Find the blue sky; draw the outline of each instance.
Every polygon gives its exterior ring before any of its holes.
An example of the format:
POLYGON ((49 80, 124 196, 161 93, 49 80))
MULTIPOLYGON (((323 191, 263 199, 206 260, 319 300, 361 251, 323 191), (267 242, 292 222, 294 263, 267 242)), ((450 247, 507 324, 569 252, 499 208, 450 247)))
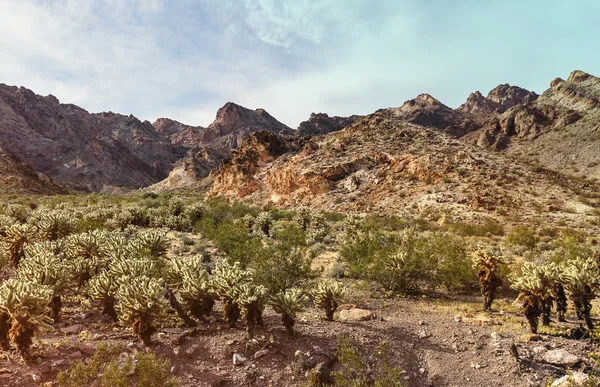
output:
POLYGON ((229 100, 251 108, 263 107, 281 121, 294 128, 312 112, 326 112, 332 115, 366 114, 383 107, 397 106, 421 93, 429 93, 451 107, 459 106, 472 91, 479 90, 484 94, 500 83, 514 84, 539 92, 544 91, 555 77, 565 78, 576 68, 600 76, 599 24, 600 2, 596 0, 503 0, 195 0, 0 0, 0 83, 29 87, 40 95, 53 94, 63 102, 74 103, 92 112, 113 111, 152 121, 159 117, 168 117, 193 125, 208 125, 214 118, 217 109, 229 100))

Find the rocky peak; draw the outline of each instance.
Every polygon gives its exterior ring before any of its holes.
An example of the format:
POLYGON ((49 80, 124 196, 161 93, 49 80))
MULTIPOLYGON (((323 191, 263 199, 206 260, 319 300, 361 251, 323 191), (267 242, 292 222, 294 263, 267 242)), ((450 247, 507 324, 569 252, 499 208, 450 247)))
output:
POLYGON ((600 78, 599 78, 587 73, 580 70, 574 70, 569 76, 567 80, 570 82, 583 82, 590 79, 595 80, 596 82, 600 81, 600 78))
POLYGON ((349 117, 343 117, 335 116, 331 117, 325 113, 314 113, 313 111, 307 121, 303 121, 298 127, 297 130, 298 134, 305 135, 318 135, 337 131, 351 125, 359 119, 359 116, 354 115, 349 117))
POLYGON ((575 110, 581 113, 586 113, 593 109, 600 108, 600 78, 589 74, 579 70, 575 70, 569 76, 566 81, 558 77, 550 83, 550 89, 546 90, 538 100, 540 104, 559 106, 566 108, 575 110))
POLYGON ((465 103, 460 106, 457 111, 470 114, 477 116, 483 116, 487 117, 490 113, 499 112, 504 110, 499 103, 485 97, 478 91, 470 94, 465 103))
POLYGON ((401 106, 397 108, 386 109, 399 119, 410 123, 442 130, 454 136, 459 137, 479 127, 477 123, 473 121, 472 116, 465 113, 459 110, 455 110, 445 105, 435 98, 428 94, 421 94, 415 98, 406 102, 401 106))
POLYGON ((487 98, 488 99, 502 106, 505 110, 520 104, 529 104, 536 100, 539 96, 534 92, 532 92, 517 86, 512 86, 508 84, 501 84, 489 92, 487 98))

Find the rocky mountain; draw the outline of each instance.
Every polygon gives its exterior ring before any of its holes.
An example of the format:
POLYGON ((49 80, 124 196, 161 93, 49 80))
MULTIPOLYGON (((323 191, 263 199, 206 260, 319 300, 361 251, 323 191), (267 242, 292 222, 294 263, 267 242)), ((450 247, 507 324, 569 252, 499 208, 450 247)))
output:
POLYGON ((513 86, 506 84, 502 84, 490 91, 486 98, 478 91, 474 92, 468 97, 466 102, 455 110, 470 115, 481 123, 484 123, 493 117, 517 105, 528 105, 536 100, 538 96, 535 92, 531 92, 517 86, 513 86))
POLYGON ((117 186, 135 188, 149 185, 166 177, 177 160, 184 156, 185 148, 173 145, 168 139, 157 133, 149 122, 142 122, 134 117, 111 113, 92 114, 74 105, 60 103, 58 99, 51 95, 43 97, 27 89, 0 85, 0 147, 18 156, 23 161, 31 165, 37 171, 50 176, 58 182, 67 184, 75 188, 97 191, 109 186, 117 186))
POLYGON ((565 173, 591 178, 600 178, 600 134, 600 78, 578 71, 573 71, 566 81, 558 78, 551 82, 550 88, 532 102, 530 97, 522 104, 517 104, 498 115, 491 117, 483 127, 464 136, 463 140, 478 144, 479 146, 503 151, 510 155, 514 155, 548 168, 565 173))
POLYGON ((540 208, 549 209, 578 207, 569 188, 560 185, 545 173, 506 156, 466 143, 436 129, 415 125, 399 119, 393 111, 383 110, 368 116, 341 130, 307 140, 304 144, 290 144, 281 136, 259 132, 240 147, 224 165, 211 174, 213 183, 209 194, 251 201, 255 204, 290 206, 307 205, 324 210, 408 213, 413 212, 444 211, 460 217, 486 213, 517 213, 521 215, 538 213, 540 208))
POLYGON ((354 123, 360 116, 355 115, 348 117, 343 117, 335 116, 331 117, 325 113, 312 113, 307 121, 303 121, 297 128, 297 133, 301 135, 317 135, 324 134, 340 130, 354 123))
POLYGON ((234 103, 229 102, 218 110, 215 120, 207 128, 197 127, 190 127, 169 119, 159 119, 153 124, 158 132, 169 137, 173 141, 190 147, 185 157, 176 164, 167 178, 149 188, 149 190, 160 191, 194 187, 201 184, 201 180, 209 176, 210 171, 221 164, 250 134, 260 130, 283 134, 292 134, 296 132, 278 121, 263 109, 250 110, 234 103))
POLYGON ((383 109, 393 114, 397 118, 410 123, 427 127, 439 129, 455 137, 460 137, 480 127, 471 115, 453 109, 445 105, 435 98, 428 94, 421 94, 414 99, 407 101, 400 107, 383 109))
POLYGON ((4 150, 0 147, 0 193, 5 194, 48 194, 65 193, 64 188, 58 186, 47 176, 35 171, 28 165, 20 161, 15 157, 4 150))

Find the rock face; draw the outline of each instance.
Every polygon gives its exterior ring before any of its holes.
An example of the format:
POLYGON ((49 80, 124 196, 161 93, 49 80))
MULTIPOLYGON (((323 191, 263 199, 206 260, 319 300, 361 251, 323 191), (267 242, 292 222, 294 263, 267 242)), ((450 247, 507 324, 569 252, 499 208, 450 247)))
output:
POLYGON ((262 129, 279 133, 293 133, 291 129, 275 119, 263 109, 251 110, 232 103, 227 103, 218 111, 215 121, 206 128, 186 125, 167 118, 158 119, 153 124, 141 121, 135 117, 112 113, 91 114, 75 105, 60 103, 58 99, 51 95, 43 97, 23 87, 19 88, 0 84, 0 147, 17 156, 34 170, 72 188, 92 191, 111 190, 115 187, 134 188, 146 187, 159 182, 165 189, 192 185, 208 175, 211 169, 219 165, 251 133, 262 129))
POLYGON ((297 129, 298 134, 303 135, 317 135, 324 134, 340 130, 351 125, 361 117, 355 115, 348 117, 343 117, 335 116, 331 117, 325 113, 312 113, 309 119, 300 123, 297 129))
POLYGON ((251 110, 230 102, 218 110, 215 121, 206 128, 186 126, 178 122, 166 119, 159 119, 153 124, 159 133, 166 135, 173 141, 190 147, 185 157, 176 164, 167 178, 148 189, 158 191, 197 187, 202 184, 201 180, 209 176, 210 172, 230 156, 233 150, 251 134, 258 131, 291 135, 294 131, 274 118, 263 109, 251 110))
POLYGON ((256 205, 307 206, 326 211, 412 212, 445 209, 461 216, 492 211, 535 213, 540 203, 562 197, 571 197, 572 193, 557 185, 545 175, 533 171, 530 167, 496 153, 463 142, 439 130, 411 124, 396 116, 395 111, 383 110, 363 118, 354 124, 339 131, 291 143, 280 135, 260 132, 252 136, 234 152, 230 160, 211 174, 213 184, 210 190, 210 195, 249 200, 256 205), (537 194, 502 188, 506 185, 521 184, 536 188, 537 194))
POLYGON ((471 94, 465 103, 458 108, 457 111, 471 115, 477 120, 483 123, 493 117, 517 105, 528 105, 535 101, 539 96, 535 93, 519 87, 506 84, 502 84, 490 91, 486 98, 478 91, 471 94))
POLYGON ((0 148, 0 192, 4 194, 49 194, 64 193, 67 191, 57 185, 47 176, 37 172, 28 165, 18 160, 17 158, 0 148))
POLYGON ((575 70, 566 80, 558 78, 551 82, 550 88, 537 98, 533 94, 529 96, 524 92, 511 94, 521 96, 521 101, 502 113, 491 116, 481 128, 462 137, 465 141, 474 143, 482 147, 503 151, 510 155, 515 155, 556 171, 591 178, 600 178, 600 139, 597 135, 600 131, 600 78, 575 70))
POLYGON ((185 149, 175 146, 167 139, 158 134, 148 122, 142 122, 135 117, 110 113, 92 114, 74 105, 62 104, 53 96, 42 97, 27 89, 0 85, 0 146, 12 153, 17 155, 36 170, 50 176, 58 182, 67 183, 76 188, 100 191, 104 186, 119 186, 133 188, 149 185, 166 177, 176 161, 185 154, 185 149))
POLYGON ((473 117, 459 110, 455 110, 445 105, 435 98, 428 94, 421 94, 414 99, 407 101, 401 106, 397 108, 390 108, 386 110, 392 113, 396 117, 410 123, 427 127, 439 129, 455 137, 460 137, 480 127, 473 119, 473 117))

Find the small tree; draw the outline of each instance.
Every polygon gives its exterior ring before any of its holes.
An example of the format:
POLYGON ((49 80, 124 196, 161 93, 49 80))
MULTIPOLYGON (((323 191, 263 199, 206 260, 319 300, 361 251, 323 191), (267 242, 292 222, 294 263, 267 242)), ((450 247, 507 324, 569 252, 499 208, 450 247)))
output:
POLYGON ((160 280, 143 276, 133 277, 123 278, 117 294, 119 315, 121 322, 126 325, 131 325, 134 335, 138 336, 146 346, 150 343, 151 336, 157 329, 153 326, 154 322, 164 317, 164 313, 167 308, 163 295, 163 284, 160 280))
POLYGON ((327 321, 333 321, 334 314, 341 300, 345 295, 346 292, 340 283, 331 281, 323 281, 318 284, 316 288, 312 293, 315 306, 325 311, 327 321))
POLYGON ((294 336, 294 329, 296 314, 300 312, 304 308, 304 304, 309 298, 299 289, 292 288, 278 293, 270 297, 269 301, 275 312, 281 314, 282 323, 290 336, 294 336))
MULTIPOLYGON (((49 317, 50 311, 49 305, 51 301, 53 292, 48 286, 13 278, 4 281, 0 287, 0 310, 8 316, 10 323, 10 328, 8 332, 9 339, 16 345, 19 352, 26 360, 29 356, 28 350, 32 343, 32 339, 40 330, 49 328, 53 320, 49 317)), ((2 326, 5 330, 9 323, 5 322, 2 326)), ((6 332, 1 332, 2 336, 6 337, 6 332)))
POLYGON ((230 327, 234 328, 240 316, 240 310, 239 306, 236 302, 236 298, 238 287, 251 281, 252 277, 251 273, 242 269, 239 262, 232 264, 228 263, 226 259, 218 262, 213 272, 213 288, 216 294, 220 297, 223 304, 223 312, 225 320, 228 322, 230 327))
POLYGON ((249 340, 253 338, 256 325, 263 326, 262 314, 265 306, 266 300, 266 296, 267 288, 261 285, 243 284, 238 287, 236 294, 236 302, 241 309, 241 315, 247 326, 247 331, 249 340))
POLYGON ((479 267, 478 276, 481 292, 484 297, 484 311, 490 310, 498 288, 502 285, 503 281, 500 277, 500 272, 499 265, 504 263, 503 259, 490 253, 480 246, 478 249, 474 251, 472 256, 473 266, 475 268, 479 267))
POLYGON ((583 258, 579 257, 568 261, 565 265, 564 270, 560 278, 567 288, 569 295, 575 306, 578 316, 584 319, 586 325, 591 331, 594 327, 590 314, 592 306, 591 301, 597 297, 597 290, 600 285, 598 277, 600 272, 593 259, 589 258, 583 258))

